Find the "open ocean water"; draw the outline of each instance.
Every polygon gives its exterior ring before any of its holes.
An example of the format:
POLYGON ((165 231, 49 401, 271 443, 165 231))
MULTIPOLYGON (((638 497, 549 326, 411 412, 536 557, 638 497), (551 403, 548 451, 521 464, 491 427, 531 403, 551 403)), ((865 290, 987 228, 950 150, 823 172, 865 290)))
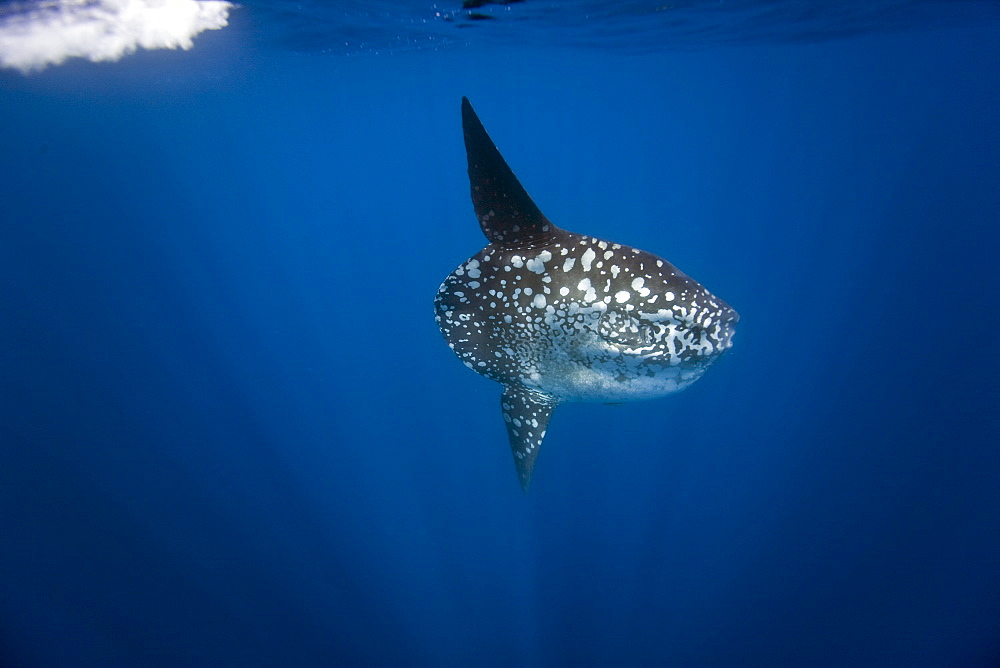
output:
POLYGON ((991 666, 1000 664, 1000 261, 1000 5, 992 0, 744 1, 302 2, 247 0, 236 6, 180 0, 62 0, 0 3, 0 517, 0 666, 664 665, 679 666, 991 666), (733 348, 689 389, 664 399, 620 405, 567 404, 556 410, 527 496, 519 491, 494 384, 470 372, 451 354, 435 324, 432 301, 444 276, 485 244, 470 203, 460 113, 466 95, 540 209, 559 226, 646 249, 671 261, 740 311, 733 348))

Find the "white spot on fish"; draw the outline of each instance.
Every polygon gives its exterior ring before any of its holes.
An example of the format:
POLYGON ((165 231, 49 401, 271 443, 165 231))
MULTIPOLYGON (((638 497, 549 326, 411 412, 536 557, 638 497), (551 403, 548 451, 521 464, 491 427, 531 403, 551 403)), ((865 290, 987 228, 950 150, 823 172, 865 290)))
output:
MULTIPOLYGON (((650 289, 644 286, 644 277, 638 277, 633 280, 631 284, 633 289, 637 291, 641 297, 646 297, 650 295, 651 291, 650 289)), ((655 295, 654 298, 655 301, 655 295)))
POLYGON ((615 294, 615 300, 619 303, 623 303, 629 300, 631 296, 630 292, 622 290, 615 294))
POLYGON ((536 258, 528 260, 526 264, 527 269, 535 273, 540 274, 545 271, 544 263, 552 259, 552 254, 547 250, 543 250, 536 258))
POLYGON ((591 266, 596 256, 596 254, 593 249, 587 248, 583 254, 581 258, 581 263, 584 271, 588 272, 591 270, 591 266))

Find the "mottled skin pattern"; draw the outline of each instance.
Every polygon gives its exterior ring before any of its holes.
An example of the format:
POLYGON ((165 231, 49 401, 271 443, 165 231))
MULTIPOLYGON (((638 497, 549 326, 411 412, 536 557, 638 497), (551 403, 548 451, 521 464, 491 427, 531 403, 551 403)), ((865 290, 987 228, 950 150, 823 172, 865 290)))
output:
POLYGON ((466 100, 462 104, 473 199, 482 229, 491 243, 459 267, 441 285, 435 302, 437 323, 454 353, 471 369, 505 386, 501 405, 522 487, 526 491, 552 409, 564 401, 618 402, 659 397, 682 389, 693 382, 729 347, 738 316, 732 308, 664 260, 647 252, 558 229, 540 213, 500 156, 466 100))

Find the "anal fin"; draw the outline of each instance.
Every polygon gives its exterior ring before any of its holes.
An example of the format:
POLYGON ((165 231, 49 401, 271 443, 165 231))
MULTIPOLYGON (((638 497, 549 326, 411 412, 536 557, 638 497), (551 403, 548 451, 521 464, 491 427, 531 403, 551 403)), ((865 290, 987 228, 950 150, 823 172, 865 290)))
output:
POLYGON ((501 399, 501 406, 522 491, 526 493, 529 485, 535 461, 545 434, 551 414, 556 405, 555 401, 543 394, 517 386, 505 386, 501 399))

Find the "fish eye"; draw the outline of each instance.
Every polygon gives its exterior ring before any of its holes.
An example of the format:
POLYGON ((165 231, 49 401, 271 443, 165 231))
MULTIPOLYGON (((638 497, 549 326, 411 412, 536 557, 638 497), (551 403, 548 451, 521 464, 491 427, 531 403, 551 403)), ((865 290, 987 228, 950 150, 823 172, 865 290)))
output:
POLYGON ((631 314, 611 307, 601 315, 598 325, 598 332, 605 341, 619 347, 631 349, 647 347, 653 343, 652 326, 631 314))
POLYGON ((653 344, 652 326, 648 323, 640 324, 639 331, 639 336, 643 346, 649 346, 653 344))

